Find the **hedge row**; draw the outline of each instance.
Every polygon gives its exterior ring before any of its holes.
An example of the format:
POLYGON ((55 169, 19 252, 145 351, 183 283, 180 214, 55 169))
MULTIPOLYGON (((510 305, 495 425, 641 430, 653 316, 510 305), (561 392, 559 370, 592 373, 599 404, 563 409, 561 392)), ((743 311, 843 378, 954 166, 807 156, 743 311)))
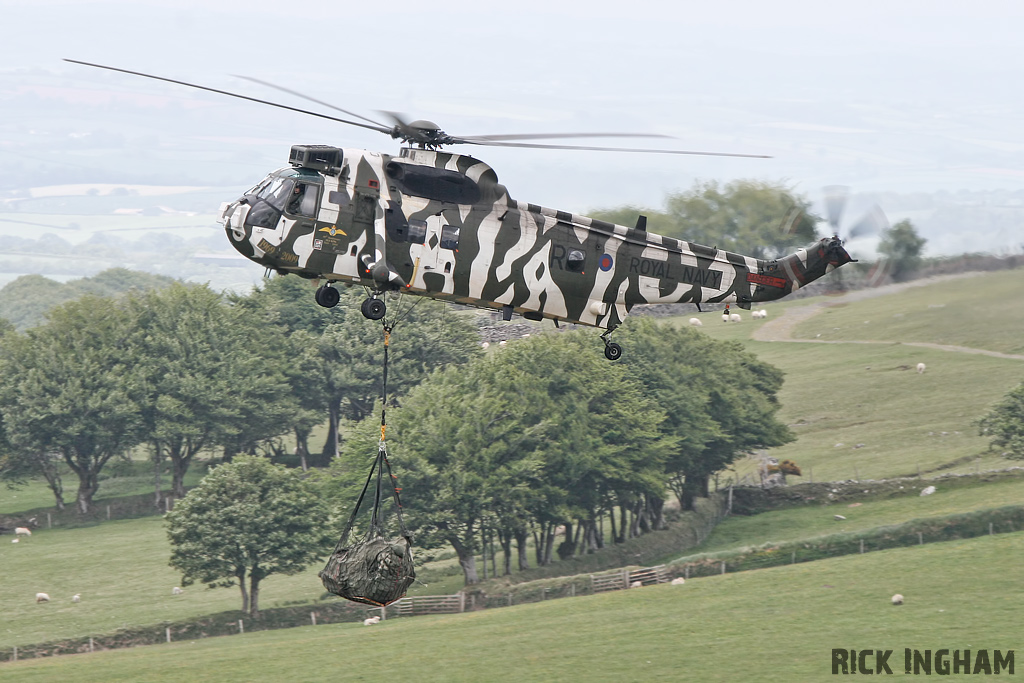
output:
MULTIPOLYGON (((333 599, 328 602, 262 610, 258 619, 240 611, 229 611, 178 622, 165 622, 153 625, 124 628, 112 633, 67 639, 38 644, 17 647, 17 659, 23 659, 88 652, 92 650, 107 650, 163 643, 167 642, 167 629, 170 629, 172 641, 197 639, 216 636, 239 634, 239 620, 243 622, 244 632, 270 630, 312 625, 311 613, 315 615, 317 624, 352 622, 363 621, 368 615, 368 606, 333 599)), ((0 651, 0 661, 12 661, 14 650, 0 651)))
POLYGON ((916 519, 897 525, 879 527, 859 532, 845 532, 796 541, 785 542, 738 550, 696 555, 677 559, 669 565, 673 575, 695 577, 778 566, 798 562, 806 562, 864 552, 982 536, 988 534, 1013 532, 1024 529, 1024 506, 1007 506, 932 518, 916 519))

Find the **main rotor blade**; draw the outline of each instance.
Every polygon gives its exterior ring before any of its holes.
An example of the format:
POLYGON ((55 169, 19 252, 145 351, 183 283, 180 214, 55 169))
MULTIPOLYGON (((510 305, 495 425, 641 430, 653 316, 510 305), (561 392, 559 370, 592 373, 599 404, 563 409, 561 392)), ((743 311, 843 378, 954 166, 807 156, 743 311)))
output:
POLYGON ((357 118, 380 127, 384 129, 385 125, 356 113, 352 112, 297 91, 266 81, 252 77, 235 74, 234 77, 246 80, 299 97, 329 108, 357 118))
POLYGON ((473 144, 485 144, 489 142, 540 139, 596 138, 661 138, 674 139, 673 136, 660 134, 624 133, 539 133, 534 134, 485 135, 469 136, 455 136, 457 140, 473 144))
POLYGON ((490 141, 475 142, 471 140, 463 139, 466 144, 473 144, 485 146, 548 149, 623 152, 650 153, 660 154, 691 155, 751 158, 772 158, 771 156, 761 155, 678 150, 639 148, 608 147, 540 144, 490 141))
POLYGON ((370 125, 335 117, 274 102, 195 84, 173 79, 120 68, 70 59, 64 59, 66 62, 119 72, 172 83, 254 102, 350 125, 385 133, 390 135, 392 129, 376 125, 370 125))

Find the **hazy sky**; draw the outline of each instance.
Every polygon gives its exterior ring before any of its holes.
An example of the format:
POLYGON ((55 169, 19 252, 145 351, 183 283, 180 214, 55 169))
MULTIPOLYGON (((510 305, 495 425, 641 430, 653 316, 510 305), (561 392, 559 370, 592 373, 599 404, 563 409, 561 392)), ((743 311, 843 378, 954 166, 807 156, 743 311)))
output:
MULTIPOLYGON (((800 191, 816 196, 824 184, 845 184, 857 191, 925 191, 969 189, 1024 189, 1024 107, 1022 101, 1024 2, 864 1, 846 3, 788 0, 768 2, 390 2, 138 1, 80 2, 0 0, 5 29, 0 46, 0 88, 5 73, 28 70, 57 74, 68 88, 108 89, 206 103, 216 96, 63 63, 63 56, 149 72, 303 106, 310 105, 230 76, 237 73, 276 82, 374 118, 385 109, 432 120, 453 134, 615 130, 670 135, 678 139, 645 143, 684 149, 773 155, 769 160, 470 148, 458 149, 489 162, 515 198, 573 211, 625 204, 660 206, 666 192, 688 188, 695 179, 761 178, 787 181, 800 191)), ((378 134, 245 103, 216 102, 220 117, 207 133, 211 140, 255 136, 279 151, 253 162, 253 182, 284 161, 290 143, 311 142, 395 152, 397 143, 378 134)), ((104 124, 84 113, 79 123, 85 132, 104 124)), ((174 126, 154 115, 152 126, 166 135, 174 126)))

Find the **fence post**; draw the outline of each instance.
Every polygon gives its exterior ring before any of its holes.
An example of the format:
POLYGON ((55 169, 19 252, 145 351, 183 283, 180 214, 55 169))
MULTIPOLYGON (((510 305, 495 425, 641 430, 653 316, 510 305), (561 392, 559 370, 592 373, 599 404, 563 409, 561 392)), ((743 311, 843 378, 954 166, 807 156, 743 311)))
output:
POLYGON ((860 553, 863 554, 864 552, 864 541, 862 538, 860 541, 860 553))
POLYGON ((89 651, 92 652, 94 651, 94 642, 93 637, 89 637, 89 651))
POLYGON ((688 564, 686 565, 685 566, 684 571, 685 579, 689 581, 690 575, 690 565, 688 564))
POLYGON ((460 613, 464 612, 465 608, 465 593, 463 592, 458 593, 460 600, 460 613))
POLYGON ((548 589, 546 586, 542 588, 542 601, 546 601, 546 597, 548 589))
POLYGON ((513 604, 513 597, 512 593, 508 593, 507 598, 508 606, 512 606, 513 604))
POLYGON ((733 486, 734 485, 730 484, 728 494, 728 505, 727 507, 726 516, 730 515, 732 510, 733 504, 733 486))
POLYGON ((796 551, 794 550, 792 551, 791 560, 791 564, 795 564, 795 559, 796 551))
POLYGON ((386 610, 385 606, 381 606, 380 608, 380 612, 381 620, 382 621, 386 620, 387 616, 386 614, 386 610))
POLYGON ((17 661, 17 646, 14 646, 13 653, 13 661, 17 661))
POLYGON ((315 627, 317 625, 316 620, 316 613, 314 612, 310 612, 311 619, 312 625, 313 626, 315 627))
POLYGON ((239 618, 238 624, 239 628, 239 632, 240 634, 244 634, 244 627, 243 620, 239 618))
POLYGON ((570 584, 570 597, 575 597, 575 586, 574 582, 570 584))
POLYGON ((993 535, 993 524, 991 521, 989 524, 989 534, 990 536, 993 535))
POLYGON ((111 514, 110 505, 106 505, 106 515, 108 522, 111 518, 111 514))
POLYGON ((52 528, 52 522, 51 513, 47 512, 47 529, 52 528))
POLYGON ((919 531, 918 533, 919 539, 919 545, 923 545, 923 533, 919 531))
POLYGON ((722 561, 721 564, 721 574, 723 574, 723 576, 726 572, 726 565, 725 561, 722 561))
POLYGON ((166 642, 169 643, 171 642, 171 631, 169 627, 168 626, 165 630, 166 634, 166 642))

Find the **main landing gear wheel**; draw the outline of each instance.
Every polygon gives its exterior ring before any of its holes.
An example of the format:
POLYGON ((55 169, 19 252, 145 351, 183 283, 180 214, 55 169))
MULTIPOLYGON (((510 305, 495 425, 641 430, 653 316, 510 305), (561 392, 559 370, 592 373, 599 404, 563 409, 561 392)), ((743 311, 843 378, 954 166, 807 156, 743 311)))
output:
POLYGON ((368 298, 361 304, 361 311, 364 317, 374 321, 382 319, 386 313, 386 305, 383 300, 375 298, 368 298))
POLYGON ((325 308, 333 308, 340 302, 340 291, 329 285, 323 285, 316 290, 315 297, 316 303, 325 308))
POLYGON ((622 348, 619 344, 612 342, 607 342, 604 350, 604 354, 608 360, 614 361, 620 358, 622 354, 622 348))

